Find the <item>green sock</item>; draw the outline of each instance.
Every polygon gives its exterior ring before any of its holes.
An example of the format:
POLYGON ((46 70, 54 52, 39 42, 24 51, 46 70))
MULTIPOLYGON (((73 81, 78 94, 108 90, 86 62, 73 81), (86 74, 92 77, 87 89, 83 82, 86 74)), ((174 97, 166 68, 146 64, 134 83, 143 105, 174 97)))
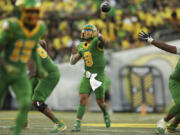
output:
POLYGON ((16 126, 14 132, 14 134, 12 135, 19 135, 24 127, 27 121, 27 113, 29 108, 22 108, 24 109, 20 109, 18 114, 16 118, 16 126))
POLYGON ((55 123, 61 123, 57 117, 54 117, 56 118, 52 121, 55 123))
POLYGON ((76 122, 77 123, 80 125, 81 124, 81 120, 77 119, 76 122))
POLYGON ((175 105, 170 109, 168 113, 164 119, 167 123, 169 120, 170 120, 179 113, 180 113, 180 104, 177 104, 175 105))
POLYGON ((77 118, 82 119, 83 116, 85 112, 85 105, 81 105, 81 103, 78 107, 77 114, 77 118))
POLYGON ((101 111, 103 112, 104 116, 107 115, 108 115, 108 110, 106 105, 105 103, 104 107, 102 107, 100 106, 101 111))

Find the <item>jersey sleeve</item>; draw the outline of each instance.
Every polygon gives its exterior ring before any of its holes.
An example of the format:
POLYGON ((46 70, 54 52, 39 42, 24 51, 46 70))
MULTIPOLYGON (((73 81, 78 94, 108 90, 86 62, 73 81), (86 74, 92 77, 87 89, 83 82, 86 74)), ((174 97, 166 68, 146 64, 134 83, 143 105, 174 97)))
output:
POLYGON ((92 41, 92 44, 98 44, 99 40, 96 36, 92 41))
POLYGON ((11 35, 12 31, 11 33, 10 22, 7 20, 5 20, 2 25, 2 32, 0 34, 0 45, 5 46, 10 40, 12 33, 11 35))
POLYGON ((44 50, 46 49, 43 49, 40 45, 39 43, 37 46, 37 52, 39 56, 43 59, 47 58, 48 57, 48 53, 44 50))
POLYGON ((38 72, 43 68, 42 65, 41 58, 37 50, 38 48, 38 42, 36 46, 33 50, 32 53, 32 59, 34 62, 36 66, 37 72, 38 72))
POLYGON ((92 43, 95 49, 96 49, 101 52, 104 52, 104 45, 103 47, 100 43, 100 41, 96 36, 92 41, 92 43))
POLYGON ((47 32, 47 28, 46 24, 42 21, 41 22, 41 33, 42 33, 41 37, 42 39, 44 35, 45 36, 47 32))

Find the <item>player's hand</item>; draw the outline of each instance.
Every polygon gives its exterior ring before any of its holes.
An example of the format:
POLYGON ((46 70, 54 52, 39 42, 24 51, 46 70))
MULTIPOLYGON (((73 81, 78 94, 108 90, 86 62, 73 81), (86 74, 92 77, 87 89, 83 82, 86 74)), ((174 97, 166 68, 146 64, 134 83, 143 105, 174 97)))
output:
POLYGON ((95 31, 93 34, 94 37, 98 37, 99 33, 98 31, 95 31))
POLYGON ((48 71, 47 73, 44 69, 40 69, 42 70, 38 71, 38 75, 37 73, 38 78, 42 79, 47 77, 48 75, 48 71))
POLYGON ((15 67, 9 64, 8 63, 5 67, 5 69, 8 73, 13 74, 15 74, 19 72, 19 70, 15 67))
POLYGON ((46 50, 47 50, 47 44, 45 40, 39 40, 39 44, 46 50))
POLYGON ((76 54, 78 51, 77 50, 77 46, 73 45, 72 48, 72 54, 76 54))
POLYGON ((150 36, 152 35, 146 33, 143 31, 141 31, 138 35, 139 40, 149 42, 147 43, 151 43, 154 39, 150 36))
POLYGON ((98 38, 102 35, 98 32, 100 31, 95 31, 93 34, 94 37, 98 37, 98 38))

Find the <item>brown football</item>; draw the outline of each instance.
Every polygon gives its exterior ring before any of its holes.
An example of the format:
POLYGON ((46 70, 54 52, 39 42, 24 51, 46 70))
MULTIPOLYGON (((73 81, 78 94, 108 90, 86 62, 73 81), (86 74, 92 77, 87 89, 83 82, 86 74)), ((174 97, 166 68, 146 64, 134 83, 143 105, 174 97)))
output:
POLYGON ((102 2, 100 6, 101 10, 101 11, 105 12, 109 12, 111 8, 110 3, 107 1, 103 1, 105 2, 102 2))

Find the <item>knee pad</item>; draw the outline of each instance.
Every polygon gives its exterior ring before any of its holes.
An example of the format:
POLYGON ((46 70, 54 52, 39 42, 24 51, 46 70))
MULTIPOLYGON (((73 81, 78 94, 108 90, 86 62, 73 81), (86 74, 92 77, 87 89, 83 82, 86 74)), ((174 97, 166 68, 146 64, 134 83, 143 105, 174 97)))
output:
POLYGON ((37 101, 36 100, 34 104, 35 106, 40 112, 44 112, 45 108, 46 109, 48 105, 43 102, 37 101))

